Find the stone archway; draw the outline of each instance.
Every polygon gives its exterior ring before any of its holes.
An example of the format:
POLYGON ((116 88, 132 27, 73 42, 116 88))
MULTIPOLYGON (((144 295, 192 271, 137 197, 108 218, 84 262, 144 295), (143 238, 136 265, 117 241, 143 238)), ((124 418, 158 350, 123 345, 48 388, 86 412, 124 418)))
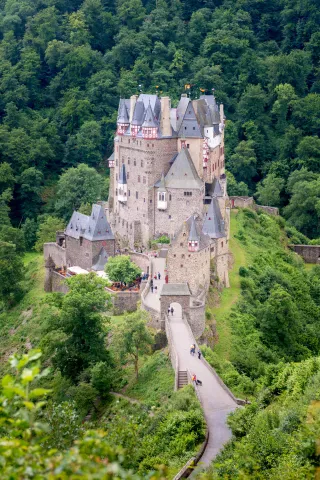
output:
POLYGON ((191 293, 188 284, 169 284, 171 283, 163 285, 160 295, 160 314, 161 322, 164 322, 169 306, 175 303, 179 304, 181 307, 182 313, 189 321, 190 315, 190 301, 191 293))

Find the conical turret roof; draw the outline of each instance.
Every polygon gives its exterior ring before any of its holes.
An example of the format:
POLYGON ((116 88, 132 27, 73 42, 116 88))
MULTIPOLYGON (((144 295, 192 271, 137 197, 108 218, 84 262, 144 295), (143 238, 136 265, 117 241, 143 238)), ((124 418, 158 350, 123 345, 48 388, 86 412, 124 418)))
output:
POLYGON ((123 164, 122 164, 119 177, 118 183, 121 184, 127 184, 126 173, 125 165, 123 164))
POLYGON ((124 99, 122 99, 120 100, 119 111, 117 121, 117 123, 120 123, 129 124, 129 116, 127 108, 124 99))
POLYGON ((143 121, 142 127, 155 128, 159 127, 158 126, 158 122, 156 119, 150 103, 149 103, 148 107, 146 111, 144 122, 143 121))
POLYGON ((224 223, 219 206, 217 198, 213 197, 208 209, 203 225, 203 230, 202 228, 203 233, 207 234, 211 238, 220 238, 225 236, 224 223))
POLYGON ((193 215, 192 218, 189 235, 189 241, 195 241, 199 242, 200 238, 200 237, 197 232, 195 220, 195 218, 193 215))
POLYGON ((159 190, 159 192, 166 192, 165 178, 163 172, 162 175, 160 182, 158 186, 159 190))

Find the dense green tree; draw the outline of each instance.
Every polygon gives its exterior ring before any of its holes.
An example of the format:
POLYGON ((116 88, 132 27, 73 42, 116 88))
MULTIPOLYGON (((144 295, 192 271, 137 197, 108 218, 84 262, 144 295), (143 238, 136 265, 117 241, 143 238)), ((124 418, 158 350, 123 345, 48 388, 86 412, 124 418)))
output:
POLYGON ((300 167, 304 167, 308 170, 315 172, 320 173, 320 138, 311 136, 305 136, 300 142, 296 150, 297 156, 299 157, 295 160, 300 167))
POLYGON ((53 360, 54 366, 60 370, 63 376, 70 378, 74 383, 78 380, 81 373, 90 366, 98 362, 110 362, 109 356, 105 346, 105 334, 103 326, 103 318, 102 313, 106 311, 111 304, 110 296, 105 289, 105 281, 99 277, 94 272, 87 275, 79 275, 67 280, 69 291, 58 304, 59 308, 58 313, 49 330, 61 330, 66 336, 65 340, 58 342, 53 360))
POLYGON ((105 267, 105 270, 107 274, 109 279, 114 282, 119 282, 129 284, 133 283, 141 274, 141 269, 131 261, 129 256, 123 255, 119 255, 114 257, 110 257, 105 267))
POLYGON ((1 309, 5 306, 9 306, 15 303, 22 293, 21 282, 24 276, 24 267, 21 258, 17 255, 15 244, 6 242, 0 240, 0 301, 1 309))
POLYGON ((36 237, 35 250, 39 252, 43 251, 43 244, 49 242, 55 242, 56 238, 56 232, 59 230, 64 230, 65 224, 60 218, 52 216, 47 216, 39 225, 36 232, 36 237))
POLYGON ((151 346, 153 342, 153 338, 147 328, 146 323, 148 316, 146 312, 139 309, 138 311, 128 316, 123 327, 119 333, 117 341, 117 345, 119 349, 120 354, 122 357, 131 359, 134 365, 135 373, 137 379, 139 374, 139 360, 141 356, 151 352, 151 346))
POLYGON ((256 196, 260 204, 270 206, 279 206, 280 202, 280 194, 285 182, 282 178, 276 177, 276 175, 270 172, 261 183, 257 187, 257 191, 256 196))
POLYGON ((55 206, 55 210, 58 215, 67 220, 71 217, 73 210, 77 210, 82 203, 93 203, 100 199, 104 186, 104 180, 102 176, 97 173, 95 169, 91 168, 84 164, 80 164, 76 168, 72 167, 62 174, 58 182, 57 189, 55 206))
POLYGON ((229 161, 229 168, 232 174, 235 176, 236 180, 241 181, 250 185, 253 179, 257 173, 256 168, 257 159, 254 148, 254 143, 251 141, 241 141, 235 149, 234 153, 231 157, 229 161))

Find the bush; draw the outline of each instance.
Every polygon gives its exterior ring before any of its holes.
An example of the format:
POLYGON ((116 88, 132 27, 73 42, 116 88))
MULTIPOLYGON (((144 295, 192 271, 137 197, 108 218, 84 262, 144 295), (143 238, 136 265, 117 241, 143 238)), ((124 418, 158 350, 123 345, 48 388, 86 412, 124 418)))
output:
POLYGON ((99 362, 93 366, 91 370, 91 383, 94 389, 96 389, 102 396, 106 396, 109 392, 111 388, 112 382, 112 372, 110 366, 105 362, 99 362))
POLYGON ((157 239, 157 243, 164 244, 170 244, 170 240, 169 237, 168 237, 164 235, 163 235, 157 239))
POLYGON ((249 274, 249 270, 245 267, 241 266, 239 269, 239 275, 243 277, 247 277, 249 274))

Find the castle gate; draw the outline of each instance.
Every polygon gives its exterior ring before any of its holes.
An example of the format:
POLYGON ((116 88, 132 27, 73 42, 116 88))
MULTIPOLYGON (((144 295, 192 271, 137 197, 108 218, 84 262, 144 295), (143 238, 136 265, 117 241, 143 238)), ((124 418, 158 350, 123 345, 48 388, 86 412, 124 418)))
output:
POLYGON ((180 304, 182 309, 182 317, 184 314, 189 321, 190 315, 190 299, 191 293, 189 287, 187 283, 183 284, 169 284, 163 284, 160 296, 160 314, 161 322, 165 322, 165 315, 168 311, 168 307, 174 303, 180 304))

